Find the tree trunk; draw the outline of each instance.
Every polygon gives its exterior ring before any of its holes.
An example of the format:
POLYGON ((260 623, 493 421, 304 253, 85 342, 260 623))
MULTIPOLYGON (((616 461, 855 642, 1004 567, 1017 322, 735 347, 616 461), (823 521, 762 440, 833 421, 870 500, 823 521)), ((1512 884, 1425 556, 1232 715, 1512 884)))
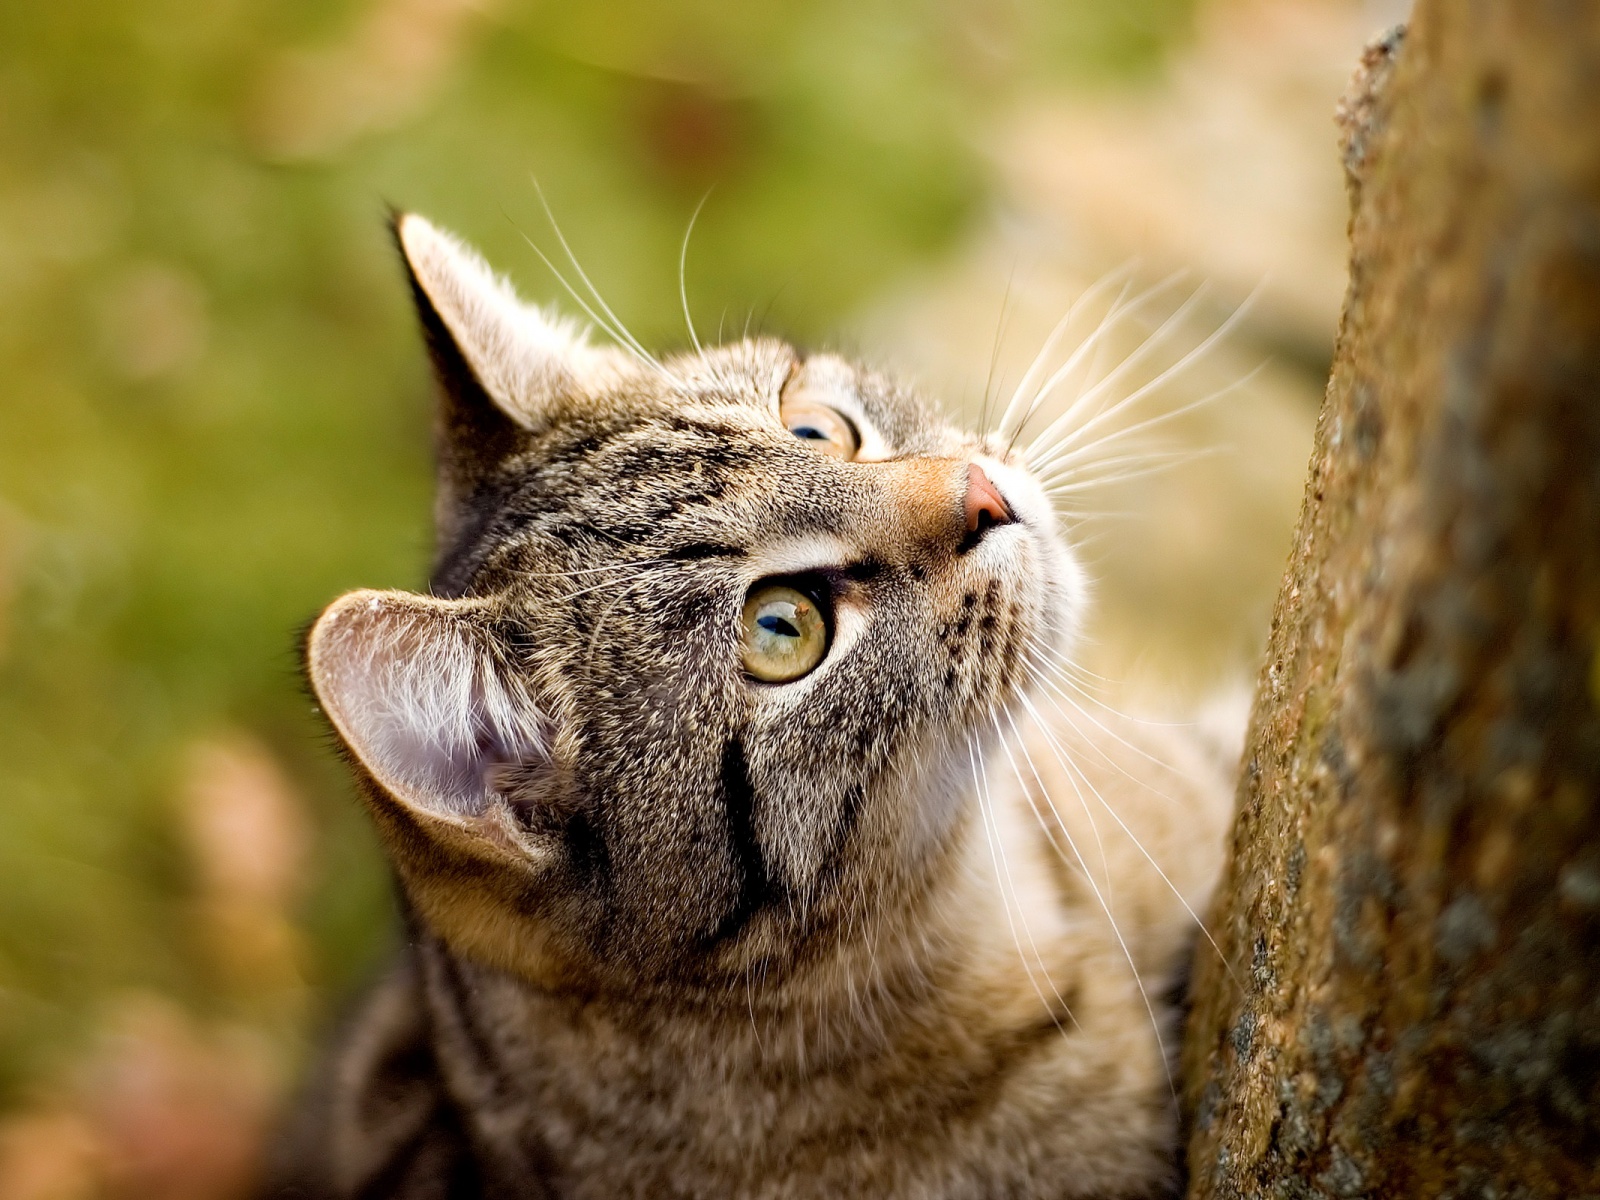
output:
POLYGON ((1409 33, 1374 44, 1341 111, 1353 206, 1351 282, 1295 545, 1279 599, 1245 752, 1231 858, 1210 922, 1221 955, 1202 939, 1183 1063, 1191 1196, 1600 1196, 1600 309, 1600 4, 1590 0, 1420 0, 1409 33))

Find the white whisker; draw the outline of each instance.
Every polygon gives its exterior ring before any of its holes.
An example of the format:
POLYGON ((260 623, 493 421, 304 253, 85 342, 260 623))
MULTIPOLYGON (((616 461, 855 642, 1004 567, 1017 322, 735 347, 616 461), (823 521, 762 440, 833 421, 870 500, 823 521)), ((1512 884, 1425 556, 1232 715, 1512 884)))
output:
MULTIPOLYGON (((1006 719, 1018 744, 1018 748, 1028 763, 1035 780, 1039 785, 1041 793, 1056 819, 1056 824, 1061 827, 1063 835, 1067 837, 1074 854, 1078 859, 1080 868, 1088 875, 1089 869, 1086 862, 1078 852, 1054 805, 1053 800, 1039 773, 1033 767, 1033 762, 1019 731, 1013 715, 1007 711, 1006 719)), ((995 721, 997 733, 1001 738, 1001 744, 1024 791, 1024 796, 1038 821, 1045 830, 1047 838, 1051 841, 1052 848, 1060 855, 1060 849, 1055 843, 1049 827, 1035 806, 1013 758, 995 721)), ((1080 803, 1091 826, 1091 830, 1094 835, 1108 889, 1111 876, 1109 860, 1105 847, 1091 813, 1080 797, 1080 803)), ((1107 906, 1106 911, 1108 919, 1111 915, 1107 906)), ((1020 697, 1025 705, 1026 698, 1020 697)))
MULTIPOLYGON (((1157 296, 1168 290, 1184 277, 1185 273, 1178 270, 1124 304, 1124 298, 1131 283, 1126 285, 1115 303, 1091 333, 1036 391, 1023 418, 1012 435, 1013 442, 1035 413, 1055 391, 1082 363, 1085 356, 1092 350, 1095 355, 1088 373, 1092 375, 1097 367, 1108 335, 1157 296)), ((1112 372, 1113 377, 1122 370, 1120 366, 1112 372)), ((1069 413, 1077 406, 1076 400, 1069 413)), ((1051 427, 1059 424, 1059 418, 1051 427)))
POLYGON ((1181 466, 1211 456, 1205 451, 1176 453, 1153 461, 1146 460, 1146 465, 1119 471, 1104 469, 1103 463, 1094 465, 1104 473, 1094 474, 1071 474, 1043 487, 1046 494, 1059 497, 1162 474, 1181 466))
POLYGON ((1222 452, 1217 446, 1168 450, 1152 449, 1131 450, 1124 453, 1093 458, 1086 462, 1056 463, 1050 470, 1036 474, 1036 478, 1048 489, 1059 483, 1076 482, 1097 477, 1096 473, 1127 468, 1150 467, 1154 469, 1164 469, 1217 455, 1222 452))
POLYGON ((669 375, 654 356, 635 338, 605 301, 581 265, 559 225, 537 178, 533 177, 532 181, 548 221, 570 263, 598 306, 611 321, 613 329, 619 333, 624 344, 631 346, 635 351, 664 374, 669 375))
MULTIPOLYGON (((1094 428, 1111 419, 1166 383, 1203 358, 1224 339, 1249 311, 1259 293, 1259 288, 1238 306, 1230 316, 1199 344, 1154 378, 1118 402, 1098 413, 1083 424, 1068 430, 1046 448, 1036 450, 1029 458, 1030 466, 1037 470, 1042 469, 1094 428)), ((1201 401, 1191 403, 1156 418, 1149 418, 1148 422, 1166 420, 1213 400, 1239 386, 1241 380, 1201 401)), ((1149 424, 1129 427, 1129 432, 1149 424)), ((1255 372, 1246 378, 1253 378, 1255 372)))
MULTIPOLYGON (((1130 742, 1087 712, 1061 690, 1060 686, 1041 671, 1040 667, 1052 668, 1056 664, 1041 659, 1033 661, 1024 660, 1024 664, 1040 685, 1060 697, 1094 725, 1100 731, 1117 742, 1131 752, 1168 771, 1173 770, 1169 764, 1130 742)), ((1098 753, 1110 764, 1115 765, 1113 760, 1097 749, 1098 753)), ((1156 790, 1157 795, 1165 795, 1156 790)))
MULTIPOLYGON (((997 882, 1001 888, 1001 900, 1019 958, 1031 986, 1048 1014, 1064 1037, 1065 1032, 1038 983, 1024 953, 1013 913, 1013 905, 1018 899, 1008 865, 1001 867, 1004 861, 1003 848, 998 846, 999 836, 998 824, 994 819, 987 789, 987 765, 982 764, 982 777, 980 781, 980 757, 975 753, 972 736, 969 732, 967 739, 969 758, 972 764, 978 802, 997 882), (1008 884, 1011 889, 1011 901, 1007 900, 1005 894, 1008 884)), ((1043 961, 1034 945, 1035 957, 1042 969, 1043 961)), ((1031 930, 1028 937, 1032 944, 1031 930)))
POLYGON ((520 572, 522 578, 570 578, 577 575, 583 575, 625 571, 647 563, 671 560, 661 559, 642 559, 625 561, 588 568, 574 568, 569 570, 552 572, 520 572))
MULTIPOLYGON (((1087 390, 1080 393, 1029 445, 1026 456, 1031 466, 1040 463, 1056 445, 1059 439, 1074 436, 1083 426, 1074 426, 1073 422, 1079 420, 1083 412, 1091 410, 1118 381, 1166 340, 1173 331, 1179 328, 1207 293, 1207 285, 1202 282, 1184 302, 1114 368, 1087 390)), ((1098 411, 1085 424, 1101 421, 1109 411, 1118 411, 1127 404, 1121 400, 1109 410, 1098 411)))
POLYGON ((687 298, 686 279, 686 262, 689 244, 696 222, 711 194, 709 188, 692 213, 680 248, 679 265, 679 290, 683 313, 692 345, 697 353, 704 353, 696 332, 687 298))
POLYGON ((544 264, 559 284, 586 315, 624 351, 644 366, 662 373, 666 373, 657 360, 636 347, 598 313, 572 285, 538 244, 528 235, 519 229, 518 233, 544 264))
MULTIPOLYGON (((1123 831, 1138 851, 1155 871, 1197 926, 1212 948, 1224 968, 1237 985, 1240 981, 1205 922, 1132 830, 1099 791, 1081 768, 1062 752, 1058 741, 1045 724, 1043 718, 1024 696, 1023 702, 1033 716, 1041 732, 1051 745, 1053 754, 1069 774, 1076 776, 1123 831)), ((1128 778, 1165 799, 1172 799, 1124 770, 1128 778)), ((1102 757, 1113 766, 1119 766, 1102 753, 1102 757)))
POLYGON ((1059 454, 1041 463, 1039 468, 1047 473, 1084 457, 1091 458, 1096 454, 1128 437, 1137 436, 1213 403, 1246 386, 1257 377, 1267 364, 1263 363, 1232 383, 1171 410, 1153 415, 1127 426, 1111 430, 1097 438, 1064 454, 1059 454))
MULTIPOLYGON (((1056 819, 1057 824, 1083 870, 1085 879, 1106 917, 1113 934, 1130 968, 1134 981, 1148 1014, 1172 1096, 1176 1099, 1176 1085, 1171 1073, 1170 1062, 1164 1039, 1161 1032, 1159 1019, 1130 949, 1112 913, 1109 903, 1095 881, 1066 824, 1056 809, 1048 790, 1030 757, 1028 763, 1040 790, 1056 819)), ((1088 809, 1071 771, 1066 766, 1055 740, 1041 724, 1052 750, 1068 775, 1069 782, 1073 783, 1074 791, 1079 793, 1079 799, 1087 815, 1088 809)))
MULTIPOLYGON (((1079 670, 1069 659, 1062 658, 1059 651, 1047 651, 1033 659, 1033 665, 1046 667, 1054 673, 1059 682, 1051 685, 1054 690, 1062 683, 1076 692, 1081 698, 1120 719, 1145 727, 1170 729, 1193 728, 1194 721, 1160 721, 1138 716, 1119 709, 1097 696, 1082 682, 1073 678, 1069 672, 1074 669, 1079 670)), ((1093 683, 1104 684, 1110 682, 1090 672, 1084 672, 1093 683)))
MULTIPOLYGON (((997 437, 1004 437, 1012 415, 1033 384, 1034 380, 1047 358, 1083 307, 1107 288, 1124 276, 1131 275, 1137 263, 1131 261, 1101 277, 1073 303, 1048 336, 1021 379, 1006 406, 995 432, 997 437)), ((1110 321, 1114 323, 1121 299, 1121 295, 1088 341, 1093 341, 1110 321)), ((1127 286, 1125 282, 1122 295, 1126 295, 1127 286)))
POLYGON ((1008 321, 1008 312, 1015 275, 1016 265, 1014 260, 1003 295, 983 393, 978 424, 978 435, 980 442, 988 437, 988 421, 992 399, 991 393, 996 387, 996 373, 1008 321))
POLYGON ((605 588, 616 586, 626 581, 636 581, 657 567, 668 564, 674 560, 658 560, 639 564, 628 564, 639 568, 631 574, 620 578, 614 577, 605 579, 598 583, 566 594, 556 598, 554 603, 565 603, 580 596, 605 588))

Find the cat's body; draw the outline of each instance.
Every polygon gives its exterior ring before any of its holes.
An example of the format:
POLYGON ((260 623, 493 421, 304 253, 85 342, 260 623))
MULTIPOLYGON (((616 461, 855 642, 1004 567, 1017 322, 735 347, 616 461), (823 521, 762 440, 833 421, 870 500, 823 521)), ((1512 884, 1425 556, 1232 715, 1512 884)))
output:
POLYGON ((1083 606, 1083 584, 1039 485, 1007 450, 950 429, 894 385, 835 359, 760 340, 654 365, 591 349, 514 300, 453 242, 409 216, 398 226, 442 388, 440 554, 434 598, 359 592, 330 607, 308 642, 311 681, 356 764, 408 897, 411 936, 399 967, 371 995, 323 1066, 274 1167, 274 1193, 310 1197, 1155 1196, 1171 1189, 1175 1114, 1163 1050, 1176 1036, 1168 990, 1218 866, 1229 797, 1225 768, 1187 730, 1130 722, 1046 685, 1083 606))

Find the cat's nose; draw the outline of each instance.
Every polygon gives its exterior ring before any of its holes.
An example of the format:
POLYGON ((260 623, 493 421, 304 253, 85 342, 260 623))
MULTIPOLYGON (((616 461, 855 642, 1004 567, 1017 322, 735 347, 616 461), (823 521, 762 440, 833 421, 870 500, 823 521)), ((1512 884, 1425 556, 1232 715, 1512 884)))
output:
POLYGON ((980 537, 990 527, 1014 523, 1016 519, 1003 497, 980 465, 975 462, 968 465, 967 487, 964 503, 966 532, 969 538, 980 537))

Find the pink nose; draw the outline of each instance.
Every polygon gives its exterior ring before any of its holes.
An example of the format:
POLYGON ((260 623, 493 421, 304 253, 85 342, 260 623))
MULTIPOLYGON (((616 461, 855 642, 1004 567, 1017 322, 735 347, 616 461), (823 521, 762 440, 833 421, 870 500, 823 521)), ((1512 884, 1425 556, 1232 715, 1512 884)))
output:
POLYGON ((968 534, 978 533, 990 526, 1013 523, 1015 519, 1001 494, 978 463, 970 463, 968 470, 968 486, 965 498, 965 526, 968 534))

